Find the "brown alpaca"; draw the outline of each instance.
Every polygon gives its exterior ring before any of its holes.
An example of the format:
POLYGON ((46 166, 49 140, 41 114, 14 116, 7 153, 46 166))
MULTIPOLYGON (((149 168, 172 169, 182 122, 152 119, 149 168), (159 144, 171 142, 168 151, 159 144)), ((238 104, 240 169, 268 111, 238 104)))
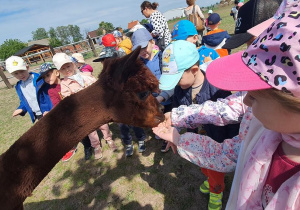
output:
POLYGON ((115 59, 105 62, 103 70, 99 77, 98 81, 89 87, 77 93, 66 98, 24 134, 4 153, 0 157, 0 209, 23 209, 23 202, 32 192, 62 157, 69 150, 82 139, 101 125, 110 122, 116 122, 143 127, 151 127, 155 126, 164 119, 163 113, 159 104, 150 93, 158 91, 158 81, 154 75, 143 64, 138 58, 140 47, 132 53, 122 58, 115 59))

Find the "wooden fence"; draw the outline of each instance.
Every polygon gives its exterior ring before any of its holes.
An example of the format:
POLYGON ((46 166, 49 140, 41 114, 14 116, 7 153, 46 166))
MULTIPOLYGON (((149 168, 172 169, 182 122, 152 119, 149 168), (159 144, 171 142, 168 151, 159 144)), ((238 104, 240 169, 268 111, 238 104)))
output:
MULTIPOLYGON (((97 54, 96 49, 98 49, 102 47, 98 44, 95 45, 96 41, 95 40, 101 37, 94 37, 93 39, 89 36, 87 36, 87 38, 83 40, 66 45, 54 48, 50 46, 48 50, 44 50, 39 52, 27 55, 22 57, 27 63, 30 67, 34 63, 38 63, 39 61, 46 62, 46 59, 51 57, 52 58, 55 53, 59 53, 62 52, 71 55, 74 53, 84 53, 91 52, 91 50, 96 58, 97 54)), ((13 76, 6 76, 4 72, 5 70, 5 64, 3 60, 1 63, 0 61, 0 74, 1 78, 0 82, 4 82, 7 88, 12 88, 12 86, 9 82, 9 79, 13 78, 13 76)), ((40 68, 37 68, 33 70, 37 70, 40 68)))

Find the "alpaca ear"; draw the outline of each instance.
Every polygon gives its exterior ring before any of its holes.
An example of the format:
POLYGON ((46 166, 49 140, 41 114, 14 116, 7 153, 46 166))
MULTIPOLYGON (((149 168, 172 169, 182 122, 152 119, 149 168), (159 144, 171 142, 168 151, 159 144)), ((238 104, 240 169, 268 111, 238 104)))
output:
POLYGON ((120 82, 122 83, 126 82, 129 77, 136 74, 140 69, 136 66, 136 62, 139 57, 140 52, 141 48, 139 45, 133 52, 130 53, 130 54, 123 57, 121 62, 122 64, 122 69, 121 67, 120 72, 122 75, 121 79, 120 77, 120 82))

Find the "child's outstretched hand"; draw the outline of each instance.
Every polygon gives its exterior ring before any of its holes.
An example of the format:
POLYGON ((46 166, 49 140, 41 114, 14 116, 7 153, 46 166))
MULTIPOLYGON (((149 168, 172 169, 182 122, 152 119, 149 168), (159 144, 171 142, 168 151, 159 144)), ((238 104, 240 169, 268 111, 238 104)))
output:
POLYGON ((155 134, 161 138, 172 143, 176 146, 177 146, 180 138, 180 134, 178 132, 176 128, 172 127, 159 126, 157 127, 152 128, 154 134, 155 134))
POLYGON ((14 117, 19 115, 24 111, 22 109, 18 109, 14 111, 12 116, 14 117))

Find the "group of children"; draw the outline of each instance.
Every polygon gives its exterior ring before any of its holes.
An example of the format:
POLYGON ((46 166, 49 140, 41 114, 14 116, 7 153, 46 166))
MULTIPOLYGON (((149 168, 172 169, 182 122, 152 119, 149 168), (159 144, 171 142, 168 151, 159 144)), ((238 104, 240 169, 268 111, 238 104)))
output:
MULTIPOLYGON (((202 39, 202 46, 197 48, 198 35, 195 26, 189 20, 182 20, 175 24, 172 33, 172 41, 162 53, 156 45, 150 31, 143 27, 137 27, 135 31, 131 31, 130 38, 126 37, 118 30, 104 36, 101 41, 105 47, 94 62, 104 62, 105 60, 123 56, 140 47, 140 59, 147 66, 160 82, 161 92, 155 96, 158 102, 165 106, 166 120, 153 130, 157 137, 164 139, 161 151, 166 153, 170 147, 184 158, 201 167, 201 171, 208 178, 200 186, 200 192, 210 194, 208 209, 221 209, 225 173, 236 170, 230 197, 227 204, 227 209, 298 209, 300 205, 300 183, 299 120, 300 75, 299 20, 300 4, 298 0, 285 0, 280 8, 281 13, 278 19, 269 26, 265 26, 266 30, 253 42, 245 52, 229 55, 231 51, 221 48, 230 37, 227 32, 218 28, 221 20, 219 15, 214 13, 209 16, 207 22, 211 30, 202 39), (179 134, 180 128, 187 128, 187 133, 179 134), (205 131, 206 135, 199 134, 201 126, 205 131), (233 94, 229 91, 239 91, 233 94)), ((63 53, 57 53, 53 58, 53 64, 47 62, 41 66, 41 74, 29 73, 23 60, 15 55, 6 60, 6 69, 19 80, 16 87, 21 103, 19 108, 14 112, 13 116, 29 113, 33 122, 43 116, 65 97, 75 93, 95 82, 91 67, 85 63, 81 54, 74 54, 71 58, 63 53), (61 81, 60 74, 64 77, 61 81)), ((119 124, 121 137, 125 147, 125 156, 132 156, 134 149, 129 129, 132 128, 138 140, 138 152, 145 152, 145 133, 142 128, 119 124)), ((97 156, 101 150, 97 132, 95 131, 88 135, 88 144, 84 139, 85 150, 90 151, 89 140, 97 156)), ((112 150, 117 149, 112 140, 108 125, 99 127, 112 150)))

